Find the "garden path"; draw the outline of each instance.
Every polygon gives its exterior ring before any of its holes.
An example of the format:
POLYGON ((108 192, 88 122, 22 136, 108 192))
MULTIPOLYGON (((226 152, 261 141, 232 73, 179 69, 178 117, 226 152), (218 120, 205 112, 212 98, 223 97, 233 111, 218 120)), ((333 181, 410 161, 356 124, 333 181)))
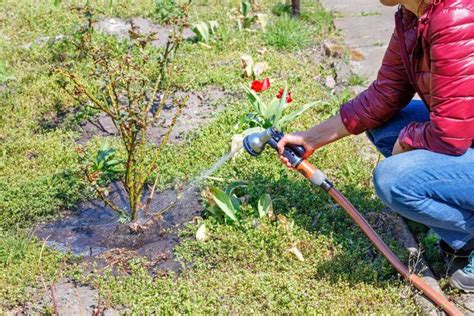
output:
POLYGON ((334 21, 336 28, 340 30, 348 46, 361 52, 364 58, 360 60, 351 60, 351 65, 354 72, 368 79, 370 82, 376 78, 377 72, 380 66, 394 27, 394 14, 397 8, 383 6, 376 0, 359 0, 356 5, 354 2, 345 0, 320 0, 327 10, 328 9, 335 13, 335 17, 334 21))

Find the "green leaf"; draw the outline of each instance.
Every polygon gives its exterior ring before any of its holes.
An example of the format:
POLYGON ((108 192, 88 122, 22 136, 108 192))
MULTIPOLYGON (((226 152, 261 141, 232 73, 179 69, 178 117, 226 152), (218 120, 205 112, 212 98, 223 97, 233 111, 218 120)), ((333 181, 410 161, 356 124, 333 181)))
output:
POLYGON ((210 34, 214 35, 216 32, 219 25, 220 24, 216 21, 209 21, 208 24, 209 24, 209 28, 210 34))
POLYGON ((208 43, 210 38, 209 28, 207 24, 203 22, 201 23, 193 24, 192 31, 196 34, 198 41, 208 43))
POLYGON ((272 202, 271 197, 269 194, 265 194, 261 196, 258 202, 258 207, 259 217, 262 218, 266 216, 271 212, 273 211, 273 206, 272 202))
POLYGON ((229 196, 231 196, 236 188, 242 187, 246 187, 247 186, 247 182, 241 181, 236 181, 232 183, 226 188, 226 189, 225 193, 229 196))
POLYGON ((232 220, 234 221, 238 221, 236 211, 232 202, 231 198, 227 195, 221 190, 218 188, 214 187, 210 189, 213 195, 213 198, 218 207, 232 220))
POLYGON ((253 23, 257 20, 257 16, 254 16, 250 17, 245 17, 243 21, 243 28, 246 28, 247 29, 251 27, 253 23))
POLYGON ((245 91, 246 89, 248 99, 251 104, 253 105, 257 112, 260 116, 264 116, 267 111, 267 106, 253 90, 246 86, 244 86, 245 91))
POLYGON ((240 10, 241 14, 245 17, 249 14, 251 10, 251 6, 250 2, 246 1, 242 1, 241 4, 241 8, 240 10))
POLYGON ((110 160, 106 161, 105 166, 108 167, 113 167, 122 163, 122 160, 114 159, 115 160, 110 160))
POLYGON ((280 108, 280 100, 276 98, 270 103, 270 104, 264 116, 265 118, 275 123, 277 122, 275 120, 276 116, 276 115, 280 108))
POLYGON ((316 101, 316 102, 309 103, 303 106, 299 109, 289 114, 282 117, 279 121, 275 127, 280 128, 284 127, 293 121, 305 112, 316 105, 321 103, 320 101, 316 101))
POLYGON ((240 201, 235 195, 231 195, 230 197, 232 205, 235 211, 235 213, 239 212, 240 210, 240 201))
POLYGON ((242 132, 242 136, 246 136, 254 133, 261 132, 265 129, 261 127, 252 127, 254 128, 249 128, 245 130, 242 132))

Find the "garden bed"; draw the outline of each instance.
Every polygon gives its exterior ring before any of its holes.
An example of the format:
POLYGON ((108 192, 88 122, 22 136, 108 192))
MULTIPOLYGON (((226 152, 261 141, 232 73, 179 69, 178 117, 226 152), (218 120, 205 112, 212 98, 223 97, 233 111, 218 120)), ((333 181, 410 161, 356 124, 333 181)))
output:
MULTIPOLYGON (((86 78, 89 65, 65 48, 84 21, 70 11, 71 1, 60 1, 56 7, 51 1, 7 3, 0 17, 9 24, 0 24, 9 41, 1 41, 0 60, 16 80, 0 81, 0 87, 6 86, 8 93, 0 93, 0 140, 5 153, 0 152, 0 263, 5 267, 0 275, 0 310, 54 312, 51 288, 56 290, 56 301, 68 308, 77 295, 89 297, 84 302, 87 314, 99 307, 125 312, 185 314, 324 313, 418 313, 412 293, 342 211, 331 202, 323 192, 313 191, 306 182, 281 166, 273 153, 267 152, 257 159, 241 154, 198 183, 199 189, 186 185, 230 151, 232 135, 242 132, 238 122, 253 109, 242 97, 242 85, 249 86, 253 78, 243 78, 240 60, 244 54, 269 65, 262 77, 270 76, 274 91, 289 84, 294 101, 287 106, 288 113, 311 101, 322 101, 290 125, 290 131, 303 129, 334 114, 350 93, 342 92, 350 75, 343 64, 331 67, 337 57, 328 58, 322 49, 326 40, 339 41, 329 15, 316 1, 302 1, 302 20, 288 19, 281 1, 264 0, 249 13, 267 14, 267 27, 238 28, 240 1, 223 2, 194 1, 190 24, 217 22, 219 26, 205 43, 187 30, 177 60, 179 75, 175 79, 179 97, 189 97, 188 103, 157 163, 158 189, 147 213, 140 212, 135 224, 119 224, 117 215, 100 201, 83 194, 90 187, 83 181, 82 162, 75 148, 78 141, 86 151, 94 151, 103 140, 116 144, 116 131, 103 116, 92 118, 90 122, 63 124, 66 116, 75 113, 77 103, 58 86, 59 78, 50 71, 66 60, 76 64, 76 71, 86 78), (209 187, 224 188, 240 181, 246 182, 238 221, 222 220, 206 210, 210 201, 201 201, 199 190, 209 187), (259 218, 257 208, 259 198, 265 194, 271 195, 275 218, 259 218), (62 36, 60 41, 34 43, 37 38, 62 36), (200 227, 207 228, 203 238, 195 239, 200 227), (29 239, 33 227, 38 240, 29 239), (25 43, 32 43, 27 50, 20 47, 25 43), (186 184, 170 190, 177 183, 186 184)), ((377 159, 372 154, 354 157, 354 152, 367 151, 366 143, 355 138, 319 150, 312 159, 364 213, 379 210, 381 205, 372 192, 371 171, 377 159)), ((131 19, 146 34, 159 33, 153 49, 160 50, 177 12, 144 1, 121 1, 100 5, 95 31, 120 54, 127 53, 131 19)), ((162 120, 149 130, 150 143, 158 144, 175 109, 170 102, 165 105, 162 120)), ((123 189, 114 181, 109 195, 120 206, 127 209, 123 189)), ((401 255, 405 254, 389 234, 380 231, 384 239, 401 255)))

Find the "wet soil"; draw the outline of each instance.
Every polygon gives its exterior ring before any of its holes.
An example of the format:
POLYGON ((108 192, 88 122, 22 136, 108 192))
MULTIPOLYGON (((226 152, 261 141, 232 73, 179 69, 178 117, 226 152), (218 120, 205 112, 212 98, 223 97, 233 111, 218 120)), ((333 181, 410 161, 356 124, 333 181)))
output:
MULTIPOLYGON (((200 202, 199 193, 194 189, 189 187, 178 192, 171 189, 155 194, 146 212, 140 211, 136 223, 132 225, 119 223, 117 213, 108 207, 100 200, 94 200, 82 203, 75 210, 63 212, 58 220, 40 224, 35 231, 35 235, 42 240, 49 246, 64 252, 70 251, 74 254, 83 256, 86 263, 95 263, 102 267, 108 266, 112 267, 121 266, 129 259, 136 257, 146 258, 150 269, 166 273, 171 271, 179 272, 181 266, 175 259, 173 255, 173 249, 180 241, 178 234, 181 229, 202 213, 203 209, 200 202)), ((124 209, 128 208, 126 194, 121 184, 115 182, 111 187, 110 199, 124 209)))
MULTIPOLYGON (((139 33, 145 35, 155 34, 155 39, 150 43, 154 46, 159 47, 164 47, 166 44, 169 36, 173 30, 172 26, 156 24, 147 19, 140 17, 134 17, 129 20, 125 20, 118 18, 104 18, 100 20, 95 24, 94 28, 99 31, 115 36, 119 39, 129 39, 129 32, 132 27, 132 22, 137 28, 139 33)), ((191 39, 195 37, 195 33, 188 28, 183 30, 183 39, 191 39)))
MULTIPOLYGON (((225 106, 233 97, 218 87, 210 86, 201 91, 191 92, 177 92, 165 102, 159 121, 149 128, 147 132, 148 141, 158 145, 167 131, 175 114, 177 109, 174 105, 175 100, 179 99, 188 98, 186 105, 178 119, 170 135, 169 143, 177 143, 184 138, 187 133, 200 127, 211 121, 225 106)), ((87 143, 93 136, 104 136, 117 135, 117 131, 110 118, 103 114, 97 118, 85 122, 81 127, 82 131, 78 143, 82 144, 87 143)))

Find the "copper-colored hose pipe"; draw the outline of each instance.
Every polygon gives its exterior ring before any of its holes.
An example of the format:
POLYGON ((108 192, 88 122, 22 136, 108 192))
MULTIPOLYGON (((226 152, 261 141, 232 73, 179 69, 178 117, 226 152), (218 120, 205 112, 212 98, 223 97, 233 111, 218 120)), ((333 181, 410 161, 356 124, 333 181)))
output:
MULTIPOLYGON (((314 185, 318 186, 327 192, 352 218, 376 247, 395 269, 406 279, 410 282, 428 298, 432 301, 449 315, 463 315, 443 294, 436 291, 432 288, 422 279, 414 274, 410 273, 408 269, 382 240, 375 231, 353 205, 340 193, 320 170, 303 158, 305 155, 305 150, 303 147, 294 145, 287 145, 281 153, 287 160, 287 164, 289 164, 303 175, 314 185)), ((264 131, 248 135, 244 138, 243 145, 246 151, 253 156, 257 156, 261 154, 267 144, 274 149, 278 150, 278 143, 285 135, 272 127, 264 131)))
MULTIPOLYGON (((331 185, 328 188, 327 192, 349 215, 356 223, 375 246, 389 262, 398 272, 403 277, 413 284, 421 292, 449 315, 464 315, 461 311, 443 295, 436 291, 421 278, 414 274, 410 273, 408 269, 384 242, 366 220, 352 204, 347 199, 347 198, 331 185)), ((307 178, 314 183, 315 175, 319 170, 314 166, 305 160, 304 160, 295 168, 307 178)))

